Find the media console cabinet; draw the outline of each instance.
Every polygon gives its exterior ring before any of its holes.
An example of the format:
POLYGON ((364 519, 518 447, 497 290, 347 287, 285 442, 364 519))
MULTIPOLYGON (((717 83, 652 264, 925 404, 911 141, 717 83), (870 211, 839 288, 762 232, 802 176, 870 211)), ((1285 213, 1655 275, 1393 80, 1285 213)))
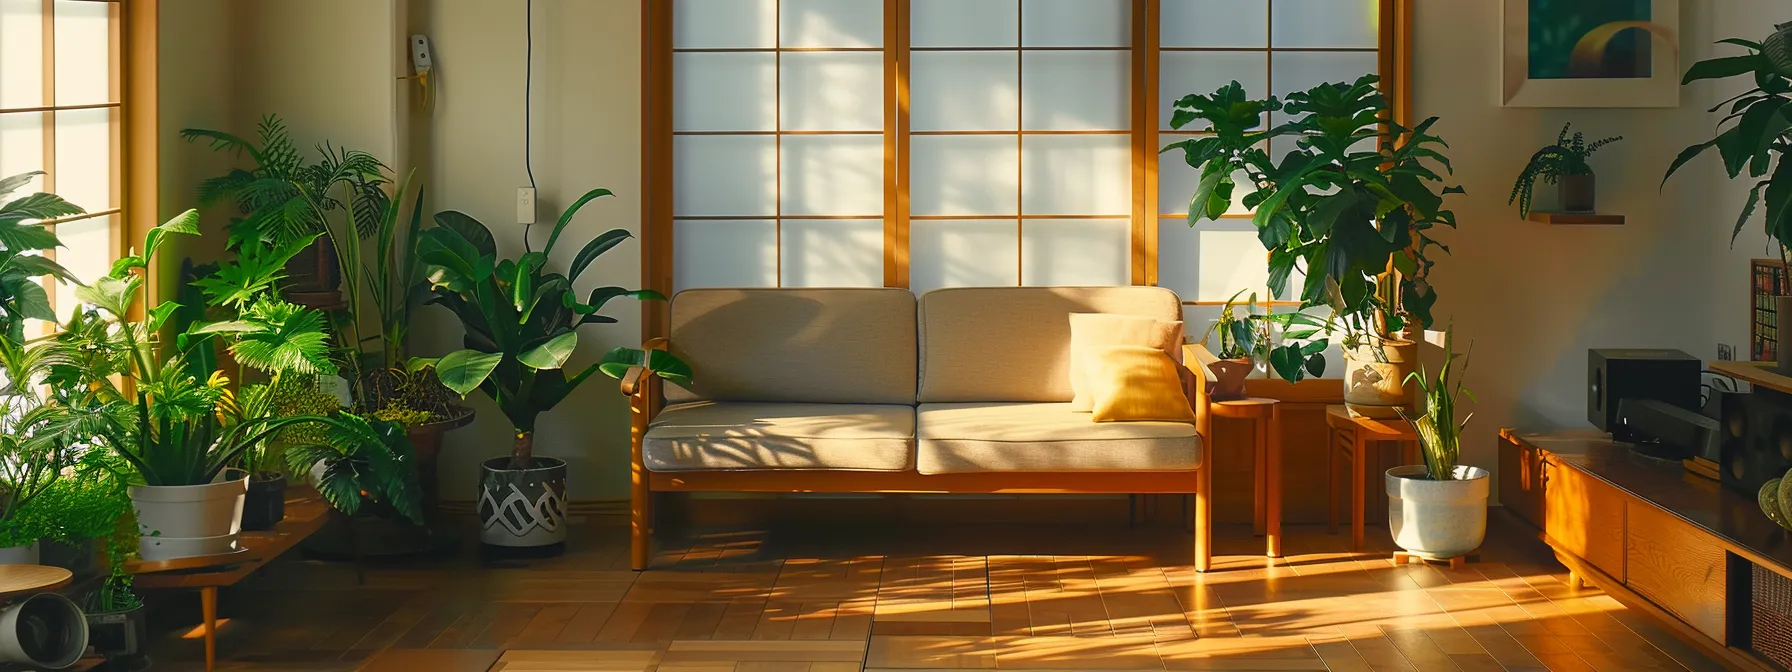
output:
POLYGON ((1502 429, 1499 453, 1500 499, 1507 508, 1534 524, 1577 582, 1591 583, 1630 608, 1646 613, 1736 670, 1785 670, 1792 665, 1792 535, 1764 516, 1754 501, 1686 470, 1680 463, 1643 457, 1606 435, 1592 430, 1533 434, 1502 429))

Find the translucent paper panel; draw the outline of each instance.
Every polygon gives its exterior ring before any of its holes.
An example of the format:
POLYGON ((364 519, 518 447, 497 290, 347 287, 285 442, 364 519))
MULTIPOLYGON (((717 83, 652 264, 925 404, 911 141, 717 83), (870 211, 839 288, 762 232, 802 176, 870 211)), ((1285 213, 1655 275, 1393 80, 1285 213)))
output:
POLYGON ((1021 0, 1022 27, 1021 31, 1022 45, 1029 47, 1124 47, 1130 45, 1131 25, 1131 0, 1021 0))
POLYGON ((771 48, 776 46, 778 33, 778 0, 673 0, 674 47, 682 49, 732 49, 771 48))
POLYGON ((676 53, 673 60, 674 110, 674 131, 767 131, 776 129, 778 90, 776 55, 769 53, 676 53))
POLYGON ((913 136, 911 140, 910 163, 911 214, 920 216, 937 215, 992 215, 1017 214, 1019 191, 1019 142, 1016 136, 913 136))
POLYGON ((784 220, 781 233, 782 255, 782 287, 883 287, 883 247, 884 225, 882 220, 868 220, 784 220))
POLYGON ((910 87, 911 131, 982 131, 1017 130, 1019 122, 1020 104, 1019 56, 1014 52, 918 52, 911 53, 910 87))
POLYGON ((983 286, 1015 286, 1019 284, 1019 263, 1020 245, 1016 221, 1010 220, 915 220, 910 226, 910 287, 917 294, 942 287, 983 286))
MULTIPOLYGON (((1210 327, 1218 318, 1222 311, 1221 306, 1183 305, 1183 316, 1185 336, 1188 343, 1200 343, 1210 327)), ((1217 339, 1209 341, 1206 345, 1212 350, 1217 351, 1218 347, 1217 339)), ((1179 297, 1185 302, 1194 300, 1185 295, 1179 297)))
POLYGON ((707 287, 776 287, 778 280, 778 239, 777 224, 770 220, 742 220, 708 221, 674 220, 674 290, 707 287))
POLYGON ((675 214, 679 216, 772 216, 776 213, 778 153, 776 138, 769 136, 723 136, 679 136, 674 139, 675 214))
POLYGON ((1267 46, 1269 25, 1268 0, 1161 0, 1161 47, 1246 48, 1261 48, 1267 46))
MULTIPOLYGON (((65 247, 57 250, 56 259, 77 278, 85 282, 90 282, 105 275, 109 271, 110 261, 113 257, 111 245, 111 231, 118 225, 117 216, 113 215, 63 223, 56 226, 56 233, 65 247)), ((66 320, 78 302, 73 293, 74 285, 65 283, 57 286, 55 302, 58 315, 66 320)))
POLYGON ((814 48, 848 48, 879 47, 883 45, 883 30, 884 0, 781 0, 779 45, 783 47, 814 48))
POLYGON ((1351 48, 1374 49, 1378 47, 1378 0, 1272 0, 1272 46, 1279 48, 1351 48))
POLYGON ((42 106, 43 80, 43 33, 42 0, 0 0, 0 74, 0 108, 35 107, 42 106))
MULTIPOLYGON (((43 139, 43 124, 48 116, 42 113, 17 113, 0 115, 0 176, 9 176, 27 172, 45 170, 43 139)), ((19 191, 15 195, 34 193, 43 189, 43 179, 41 175, 19 191)))
POLYGON ((882 214, 884 189, 884 149, 882 135, 784 135, 782 142, 783 159, 781 191, 783 215, 855 215, 878 216, 882 214))
MULTIPOLYGON (((1171 122, 1176 101, 1189 94, 1211 94, 1234 81, 1240 82, 1248 98, 1260 98, 1267 95, 1269 75, 1269 58, 1266 52, 1185 51, 1178 52, 1161 52, 1160 81, 1160 130, 1172 130, 1171 122)), ((1200 130, 1212 126, 1204 120, 1196 120, 1180 130, 1200 130)))
POLYGON ((54 117, 56 125, 55 161, 56 193, 71 202, 89 211, 103 210, 119 206, 113 197, 112 130, 116 109, 103 108, 56 112, 54 117))
POLYGON ((1159 220, 1159 284, 1170 288, 1187 301, 1224 301, 1240 290, 1249 289, 1257 292, 1267 301, 1267 253, 1258 240, 1256 230, 1249 220, 1229 220, 1221 223, 1205 222, 1191 229, 1181 220, 1165 218, 1159 220))
POLYGON ((55 4, 55 53, 56 105, 73 105, 112 102, 111 85, 111 14, 119 6, 115 3, 68 0, 57 0, 55 4))
POLYGON ((942 47, 1017 47, 1019 36, 1019 0, 911 0, 910 37, 911 46, 917 48, 942 47))
POLYGON ((1027 51, 1022 54, 1022 126, 1028 130, 1128 130, 1130 126, 1130 53, 1123 51, 1027 51))
POLYGON ((1114 286, 1130 284, 1130 266, 1131 223, 1127 219, 1104 220, 1077 219, 1073 220, 1027 219, 1022 226, 1021 241, 1021 284, 1029 286, 1114 286))
POLYGON ((782 55, 782 82, 779 86, 779 94, 782 130, 864 131, 880 133, 884 125, 883 106, 883 55, 878 52, 833 52, 829 53, 787 53, 782 55))
POLYGON ((1131 183, 1131 140, 1129 135, 1036 135, 1027 137, 1022 148, 1022 212, 1034 215, 1130 215, 1132 206, 1131 183))
POLYGON ((1336 82, 1353 82, 1363 75, 1377 72, 1379 66, 1377 52, 1275 52, 1272 56, 1271 65, 1274 76, 1274 96, 1284 97, 1290 92, 1307 90, 1321 83, 1336 82))
MULTIPOLYGON (((1191 199, 1198 185, 1200 174, 1199 169, 1187 165, 1183 151, 1179 149, 1160 155, 1159 172, 1159 195, 1158 214, 1163 215, 1185 216, 1191 199)), ((1246 173, 1241 171, 1234 174, 1235 188, 1233 194, 1233 204, 1228 213, 1241 214, 1250 212, 1242 205, 1243 198, 1254 190, 1246 173)), ((1197 137, 1193 135, 1163 134, 1159 140, 1166 145, 1197 137)))

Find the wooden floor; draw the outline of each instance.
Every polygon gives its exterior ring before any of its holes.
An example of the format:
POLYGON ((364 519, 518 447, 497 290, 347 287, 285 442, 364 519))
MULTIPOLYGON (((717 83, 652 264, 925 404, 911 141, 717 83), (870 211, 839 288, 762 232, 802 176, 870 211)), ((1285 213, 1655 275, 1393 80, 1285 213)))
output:
MULTIPOLYGON (((293 558, 223 593, 219 670, 718 672, 1005 669, 1194 670, 1714 670, 1722 668, 1595 589, 1570 590, 1563 571, 1520 525, 1496 514, 1485 557, 1464 571, 1391 564, 1385 531, 1370 528, 1375 550, 1354 554, 1320 527, 1291 526, 1286 566, 1265 569, 1260 544, 1244 527, 1218 529, 1216 571, 1202 576, 1189 569, 1188 535, 1172 528, 989 526, 954 528, 751 530, 709 532, 661 549, 656 570, 637 574, 627 569, 625 529, 591 524, 575 529, 570 552, 550 560, 482 564, 475 555, 372 566, 362 587, 349 566, 293 558)), ((201 650, 195 615, 178 602, 156 614, 153 650, 161 669, 196 669, 201 650)))

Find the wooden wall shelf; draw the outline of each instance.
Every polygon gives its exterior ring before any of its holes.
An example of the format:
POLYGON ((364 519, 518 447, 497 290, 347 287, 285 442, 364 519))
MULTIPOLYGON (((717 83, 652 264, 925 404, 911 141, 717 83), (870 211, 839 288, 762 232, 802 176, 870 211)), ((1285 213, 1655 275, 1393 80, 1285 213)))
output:
POLYGON ((1530 221, 1554 225, 1624 225, 1627 218, 1623 215, 1588 213, 1578 214, 1541 212, 1531 211, 1526 219, 1530 221))
POLYGON ((1711 370, 1757 386, 1792 395, 1792 378, 1778 373, 1773 370, 1775 362, 1716 361, 1709 364, 1711 370))

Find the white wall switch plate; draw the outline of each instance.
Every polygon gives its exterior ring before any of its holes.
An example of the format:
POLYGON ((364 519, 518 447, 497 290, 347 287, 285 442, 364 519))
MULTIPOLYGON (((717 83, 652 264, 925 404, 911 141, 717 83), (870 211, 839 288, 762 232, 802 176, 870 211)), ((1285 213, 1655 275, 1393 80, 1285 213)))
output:
POLYGON ((517 223, 526 225, 535 223, 536 215, 536 189, 532 187, 518 187, 516 204, 517 210, 517 223))

